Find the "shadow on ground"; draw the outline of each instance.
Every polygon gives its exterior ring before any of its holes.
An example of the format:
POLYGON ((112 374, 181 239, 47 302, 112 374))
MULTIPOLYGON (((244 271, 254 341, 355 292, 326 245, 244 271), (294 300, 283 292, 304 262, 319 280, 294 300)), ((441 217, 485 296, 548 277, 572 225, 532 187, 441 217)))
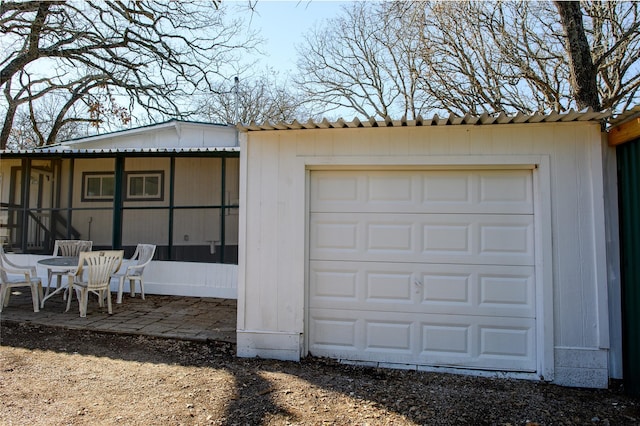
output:
POLYGON ((37 324, 2 321, 0 345, 39 351, 51 351, 62 354, 76 354, 145 363, 198 367, 199 374, 229 374, 232 380, 228 380, 230 389, 220 396, 225 398, 224 411, 213 418, 219 424, 354 424, 459 424, 463 425, 494 424, 557 424, 564 425, 585 424, 640 425, 639 400, 625 396, 620 389, 598 390, 567 388, 536 382, 348 366, 331 360, 309 357, 298 363, 258 359, 243 359, 235 357, 235 344, 228 342, 181 340, 48 327, 37 324))

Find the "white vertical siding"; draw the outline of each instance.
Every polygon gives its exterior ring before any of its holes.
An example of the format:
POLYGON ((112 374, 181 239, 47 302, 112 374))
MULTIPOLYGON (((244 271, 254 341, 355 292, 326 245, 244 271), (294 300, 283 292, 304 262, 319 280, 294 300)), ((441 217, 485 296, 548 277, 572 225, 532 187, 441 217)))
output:
MULTIPOLYGON (((554 347, 565 348, 607 349, 608 341, 607 303, 604 246, 603 198, 599 123, 572 122, 567 123, 513 124, 502 125, 296 130, 250 132, 241 136, 248 140, 242 151, 246 154, 244 208, 246 232, 240 264, 239 351, 251 345, 249 333, 302 335, 304 331, 305 264, 306 236, 303 232, 307 215, 305 182, 307 178, 305 164, 322 164, 347 168, 360 167, 391 167, 395 164, 418 166, 425 159, 445 166, 464 158, 464 164, 501 165, 506 157, 538 155, 550 158, 548 169, 550 194, 540 194, 548 199, 552 251, 552 270, 549 274, 554 321, 553 325, 554 347)), ((261 344, 267 352, 269 344, 261 340, 261 344)), ((544 348, 545 353, 553 354, 552 348, 544 348)), ((296 351, 292 345, 289 356, 296 351)))

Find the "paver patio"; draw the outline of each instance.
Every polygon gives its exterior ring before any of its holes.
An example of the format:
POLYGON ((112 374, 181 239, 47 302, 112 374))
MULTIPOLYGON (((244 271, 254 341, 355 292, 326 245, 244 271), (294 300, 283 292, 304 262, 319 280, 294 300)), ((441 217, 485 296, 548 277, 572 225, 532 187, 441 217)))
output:
POLYGON ((61 293, 48 300, 39 312, 33 312, 30 291, 26 289, 15 289, 11 295, 9 304, 0 314, 0 321, 28 322, 58 327, 143 335, 191 340, 212 340, 236 343, 236 322, 237 300, 227 299, 173 296, 147 294, 143 301, 138 294, 134 299, 127 294, 123 295, 123 304, 115 304, 115 294, 112 294, 113 314, 109 315, 106 307, 100 308, 95 296, 90 296, 86 318, 79 317, 78 302, 74 295, 69 312, 65 312, 66 304, 61 293))

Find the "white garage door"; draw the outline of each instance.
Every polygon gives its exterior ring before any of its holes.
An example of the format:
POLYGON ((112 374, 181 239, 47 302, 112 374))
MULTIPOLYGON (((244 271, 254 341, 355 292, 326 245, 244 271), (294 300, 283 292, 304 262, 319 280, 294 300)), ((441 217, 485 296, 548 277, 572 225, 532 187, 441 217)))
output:
POLYGON ((308 325, 308 349, 312 355, 351 360, 511 371, 536 371, 533 192, 531 170, 386 171, 311 171, 308 325))

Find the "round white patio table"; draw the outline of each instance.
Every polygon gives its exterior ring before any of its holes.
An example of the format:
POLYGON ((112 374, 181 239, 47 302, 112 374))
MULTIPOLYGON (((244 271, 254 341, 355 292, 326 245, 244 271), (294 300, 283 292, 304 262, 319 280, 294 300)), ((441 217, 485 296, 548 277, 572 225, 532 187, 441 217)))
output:
MULTIPOLYGON (((38 264, 54 272, 61 272, 74 270, 78 266, 79 257, 58 256, 39 260, 38 264)), ((48 293, 50 283, 48 283, 47 292, 48 294, 44 296, 41 302, 41 307, 43 309, 45 301, 61 291, 66 290, 68 283, 65 286, 64 282, 60 287, 55 289, 52 293, 48 293)))

